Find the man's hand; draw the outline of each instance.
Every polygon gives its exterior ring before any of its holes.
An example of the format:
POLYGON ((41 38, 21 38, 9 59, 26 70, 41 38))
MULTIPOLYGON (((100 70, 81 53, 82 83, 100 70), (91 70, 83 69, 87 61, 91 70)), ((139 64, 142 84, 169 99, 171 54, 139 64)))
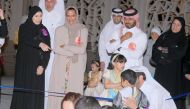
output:
POLYGON ((126 33, 122 36, 120 38, 121 43, 126 40, 130 38, 132 36, 132 32, 128 32, 126 33))
POLYGON ((111 39, 110 42, 111 43, 115 42, 116 40, 115 39, 111 39))
POLYGON ((60 48, 64 48, 64 44, 62 44, 61 46, 60 44, 60 48))
POLYGON ((127 97, 123 102, 123 103, 125 107, 129 107, 131 109, 137 109, 138 107, 137 108, 137 103, 134 97, 127 97))

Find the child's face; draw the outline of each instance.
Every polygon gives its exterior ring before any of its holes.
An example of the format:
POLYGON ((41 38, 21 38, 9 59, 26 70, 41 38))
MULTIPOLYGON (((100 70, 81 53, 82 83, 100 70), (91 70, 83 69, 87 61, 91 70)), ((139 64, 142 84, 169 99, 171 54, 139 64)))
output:
POLYGON ((98 65, 92 64, 91 66, 91 70, 95 72, 98 71, 99 71, 99 67, 96 66, 98 65))
POLYGON ((123 78, 121 78, 121 84, 123 88, 129 86, 129 82, 127 80, 123 80, 123 78))
POLYGON ((118 62, 114 62, 114 68, 119 69, 117 70, 123 71, 124 67, 125 67, 125 63, 123 61, 122 63, 118 62))

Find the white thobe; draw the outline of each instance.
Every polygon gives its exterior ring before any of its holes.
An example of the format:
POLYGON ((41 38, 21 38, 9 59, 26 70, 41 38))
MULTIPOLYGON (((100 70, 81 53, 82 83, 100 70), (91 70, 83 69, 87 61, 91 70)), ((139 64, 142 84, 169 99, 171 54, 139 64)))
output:
POLYGON ((171 96, 169 92, 154 79, 151 75, 149 71, 146 67, 142 66, 134 66, 130 68, 128 68, 134 70, 136 72, 144 72, 146 76, 146 80, 140 88, 141 91, 146 95, 148 100, 150 104, 149 109, 177 109, 177 108, 173 100, 172 99, 168 100, 165 99, 171 98, 171 96))
POLYGON ((141 87, 140 90, 146 95, 149 102, 150 103, 149 108, 150 109, 177 109, 175 104, 173 100, 165 100, 171 97, 168 91, 167 91, 163 88, 155 84, 151 83, 149 82, 151 81, 145 81, 141 87))
POLYGON ((132 37, 128 39, 121 43, 120 42, 120 37, 121 35, 119 31, 117 31, 112 35, 114 35, 113 39, 117 40, 116 41, 112 43, 107 43, 107 48, 108 52, 120 53, 120 54, 124 55, 127 60, 126 64, 125 65, 125 69, 127 69, 132 66, 136 66, 143 65, 143 55, 146 49, 147 45, 147 37, 145 33, 138 28, 136 27, 134 27, 130 29, 124 28, 122 31, 122 35, 126 34, 124 33, 130 32, 132 33, 132 37), (135 45, 135 49, 134 50, 130 49, 129 45, 131 44, 135 45))
MULTIPOLYGON (((54 40, 55 32, 56 28, 62 25, 64 25, 65 19, 65 10, 64 1, 62 0, 56 0, 56 3, 53 9, 49 13, 45 7, 45 0, 39 0, 39 7, 42 9, 43 13, 42 20, 42 24, 47 28, 50 35, 51 43, 51 48, 54 49, 54 40)), ((50 78, 52 70, 52 66, 54 58, 54 54, 55 53, 51 52, 49 62, 46 68, 45 73, 45 91, 48 91, 49 87, 50 78)), ((47 109, 47 105, 48 97, 45 97, 44 105, 44 109, 47 109)), ((47 94, 49 93, 45 93, 45 96, 49 95, 47 94)))
POLYGON ((148 68, 148 69, 153 77, 154 77, 155 69, 155 67, 150 64, 150 60, 152 56, 152 50, 153 44, 156 42, 151 39, 149 39, 148 42, 147 48, 143 58, 143 65, 148 68))
POLYGON ((121 23, 119 24, 114 24, 112 18, 111 21, 108 22, 100 34, 99 39, 99 48, 98 46, 99 53, 100 61, 105 63, 105 68, 107 68, 109 64, 111 56, 108 55, 106 48, 106 43, 109 42, 109 41, 113 34, 113 31, 119 31, 121 29, 122 25, 121 23))

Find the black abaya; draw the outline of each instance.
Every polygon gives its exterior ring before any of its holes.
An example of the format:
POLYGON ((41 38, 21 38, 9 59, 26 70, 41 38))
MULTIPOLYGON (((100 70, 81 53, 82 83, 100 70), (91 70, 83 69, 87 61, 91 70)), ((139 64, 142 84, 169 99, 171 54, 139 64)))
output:
POLYGON ((44 91, 45 78, 45 74, 39 75, 36 74, 37 68, 39 66, 43 66, 44 70, 45 70, 49 60, 50 52, 43 52, 39 46, 41 42, 45 43, 50 46, 50 37, 48 32, 45 26, 41 25, 43 24, 35 25, 32 21, 32 16, 37 12, 42 10, 40 8, 35 6, 36 7, 31 8, 31 11, 29 12, 29 17, 25 23, 20 26, 19 31, 19 40, 18 49, 16 57, 16 63, 15 76, 14 87, 19 88, 30 89, 34 91, 29 91, 17 89, 14 89, 12 101, 10 109, 44 109, 44 93, 39 91, 44 91))

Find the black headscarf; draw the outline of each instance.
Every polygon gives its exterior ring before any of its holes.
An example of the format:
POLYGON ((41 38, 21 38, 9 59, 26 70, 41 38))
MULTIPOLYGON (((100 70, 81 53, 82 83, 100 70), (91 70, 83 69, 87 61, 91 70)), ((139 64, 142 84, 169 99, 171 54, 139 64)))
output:
POLYGON ((175 17, 173 21, 172 22, 173 24, 174 20, 178 20, 181 24, 181 29, 180 31, 176 33, 172 32, 172 25, 171 23, 170 29, 161 35, 156 42, 155 45, 159 44, 159 46, 163 46, 163 47, 165 46, 174 45, 178 44, 177 45, 185 46, 182 44, 185 44, 186 39, 185 32, 185 22, 184 18, 180 17, 175 17))
POLYGON ((180 17, 175 17, 173 21, 172 22, 173 24, 174 20, 178 20, 181 24, 181 28, 179 32, 176 33, 172 32, 172 25, 171 23, 170 29, 161 35, 153 46, 152 57, 152 58, 156 63, 160 60, 161 60, 160 58, 164 56, 166 58, 164 58, 165 60, 170 59, 170 60, 177 59, 181 59, 181 58, 184 54, 186 50, 186 45, 187 43, 185 33, 185 22, 184 18, 180 17), (169 53, 162 53, 159 49, 158 51, 158 47, 164 47, 168 48, 169 53))
MULTIPOLYGON (((26 24, 32 25, 31 24, 34 26, 34 25, 38 26, 35 24, 33 23, 32 18, 37 12, 42 12, 41 8, 37 6, 35 6, 31 7, 31 9, 29 11, 28 17, 25 23, 26 24)), ((41 23, 40 22, 40 24, 41 24, 41 23)))
POLYGON ((178 20, 181 24, 181 30, 180 31, 176 33, 172 32, 172 23, 169 30, 162 35, 164 36, 160 35, 163 37, 169 38, 169 40, 168 44, 174 43, 178 43, 179 44, 180 42, 180 46, 182 44, 183 46, 183 44, 186 39, 185 33, 186 35, 185 30, 185 22, 184 18, 180 17, 175 17, 173 21, 172 22, 173 24, 174 20, 178 20))
POLYGON ((26 32, 28 35, 35 36, 41 33, 38 32, 40 32, 40 28, 44 27, 43 26, 43 24, 41 23, 37 25, 33 23, 35 22, 32 21, 33 16, 38 12, 42 12, 41 8, 37 6, 35 6, 31 7, 31 9, 29 11, 28 17, 25 23, 22 25, 24 29, 23 28, 23 32, 26 32))

